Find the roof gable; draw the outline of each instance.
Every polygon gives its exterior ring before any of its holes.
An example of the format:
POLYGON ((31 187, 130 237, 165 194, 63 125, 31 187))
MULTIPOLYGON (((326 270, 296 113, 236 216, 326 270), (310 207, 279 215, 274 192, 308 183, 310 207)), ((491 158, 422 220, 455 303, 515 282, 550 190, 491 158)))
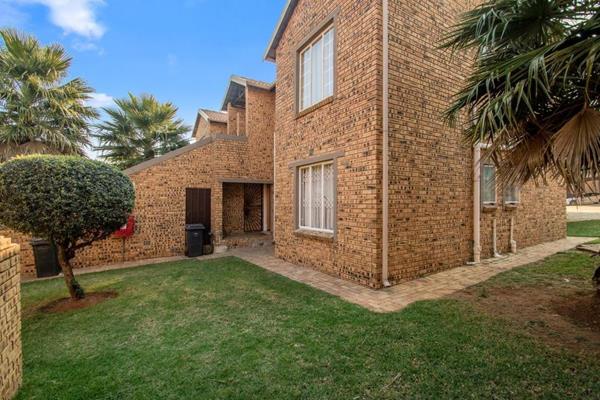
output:
POLYGON ((298 3, 298 0, 287 0, 286 5, 281 15, 267 49, 264 56, 265 60, 270 61, 276 61, 276 50, 286 28, 298 3))

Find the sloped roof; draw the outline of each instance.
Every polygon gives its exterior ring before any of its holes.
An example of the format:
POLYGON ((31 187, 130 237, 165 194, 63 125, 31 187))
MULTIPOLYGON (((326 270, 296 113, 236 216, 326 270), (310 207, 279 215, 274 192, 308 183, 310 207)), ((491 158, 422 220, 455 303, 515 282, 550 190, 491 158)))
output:
POLYGON ((281 15, 264 56, 265 60, 270 61, 275 61, 276 57, 276 49, 286 28, 288 23, 291 18, 294 11, 298 3, 298 0, 287 0, 286 5, 281 15))
POLYGON ((243 77, 241 76, 233 75, 230 79, 222 104, 222 109, 223 111, 227 109, 227 104, 231 102, 233 106, 243 107, 245 100, 245 88, 250 86, 265 90, 272 90, 275 88, 275 84, 243 77))
POLYGON ((223 123, 227 123, 228 119, 228 117, 227 112, 221 111, 215 111, 207 109, 200 109, 199 111, 199 115, 203 117, 208 121, 211 122, 223 123))

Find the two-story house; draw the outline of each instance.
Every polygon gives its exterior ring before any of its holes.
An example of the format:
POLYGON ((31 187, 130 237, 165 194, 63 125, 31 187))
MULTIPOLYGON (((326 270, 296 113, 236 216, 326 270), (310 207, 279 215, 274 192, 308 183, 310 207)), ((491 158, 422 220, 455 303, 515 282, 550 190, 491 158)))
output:
POLYGON ((542 242, 563 238, 566 234, 565 189, 556 183, 503 188, 496 182, 495 165, 485 157, 485 149, 473 148, 463 140, 460 128, 450 128, 441 117, 467 76, 470 59, 438 49, 440 44, 460 13, 472 6, 473 2, 462 0, 424 1, 379 0, 288 0, 264 57, 277 66, 274 139, 275 237, 276 255, 286 260, 311 267, 375 288, 386 286, 542 242))

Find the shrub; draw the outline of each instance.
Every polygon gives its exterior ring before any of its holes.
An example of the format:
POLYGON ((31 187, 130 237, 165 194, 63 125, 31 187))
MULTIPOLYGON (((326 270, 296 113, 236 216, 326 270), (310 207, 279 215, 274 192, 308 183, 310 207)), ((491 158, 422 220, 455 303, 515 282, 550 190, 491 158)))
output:
POLYGON ((17 158, 0 165, 0 222, 12 229, 52 241, 57 247, 59 263, 72 299, 84 298, 83 290, 75 280, 70 262, 76 252, 98 240, 104 239, 125 224, 134 204, 134 188, 129 178, 117 169, 101 162, 74 156, 59 156, 36 155, 17 158))

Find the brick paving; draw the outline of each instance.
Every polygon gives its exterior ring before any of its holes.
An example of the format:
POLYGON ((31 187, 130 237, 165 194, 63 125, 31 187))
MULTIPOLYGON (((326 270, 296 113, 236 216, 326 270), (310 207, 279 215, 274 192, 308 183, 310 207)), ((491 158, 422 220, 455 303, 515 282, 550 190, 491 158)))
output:
POLYGON ((518 254, 508 255, 502 258, 487 260, 476 266, 465 266, 456 268, 381 290, 375 290, 304 267, 289 263, 274 257, 271 247, 248 249, 236 249, 229 252, 224 255, 233 255, 268 270, 311 286, 373 311, 383 313, 398 311, 417 301, 436 299, 441 298, 484 281, 500 273, 517 267, 535 262, 562 251, 569 250, 594 238, 571 237, 565 239, 521 249, 518 254))

